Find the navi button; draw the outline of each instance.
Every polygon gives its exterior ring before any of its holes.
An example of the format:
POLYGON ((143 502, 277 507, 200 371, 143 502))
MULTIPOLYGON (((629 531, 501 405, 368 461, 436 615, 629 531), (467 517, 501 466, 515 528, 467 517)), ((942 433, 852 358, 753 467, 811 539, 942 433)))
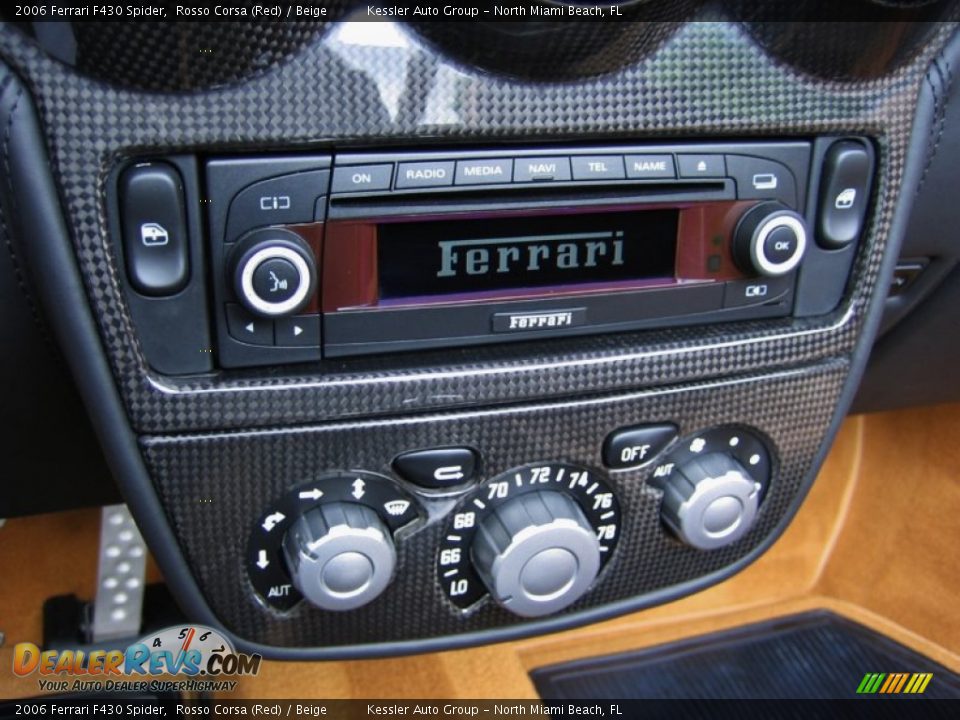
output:
POLYGON ((515 159, 514 182, 532 182, 569 181, 571 178, 570 163, 567 157, 539 157, 537 158, 519 158, 515 159))

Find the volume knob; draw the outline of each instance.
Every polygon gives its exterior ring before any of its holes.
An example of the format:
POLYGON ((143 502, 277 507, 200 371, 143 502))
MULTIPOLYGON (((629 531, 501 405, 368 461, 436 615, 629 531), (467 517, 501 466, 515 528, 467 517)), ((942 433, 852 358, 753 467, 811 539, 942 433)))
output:
POLYGON ((292 524, 284 538, 283 552, 294 584, 309 602, 325 610, 349 610, 362 606, 377 597, 389 585, 396 563, 396 553, 391 537, 376 512, 362 504, 336 502, 321 505, 310 510, 292 524))
POLYGON ((598 539, 579 505, 565 493, 553 491, 535 491, 520 495, 510 500, 486 517, 479 526, 472 549, 472 558, 474 565, 496 602, 516 614, 526 617, 542 616, 565 608, 581 597, 590 588, 600 568, 600 552, 598 539))

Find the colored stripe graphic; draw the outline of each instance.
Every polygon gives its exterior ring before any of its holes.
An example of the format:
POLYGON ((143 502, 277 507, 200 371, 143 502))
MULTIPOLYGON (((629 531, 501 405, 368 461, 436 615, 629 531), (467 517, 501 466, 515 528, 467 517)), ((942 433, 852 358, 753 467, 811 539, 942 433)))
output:
POLYGON ((857 694, 922 694, 926 689, 932 679, 933 673, 866 673, 862 679, 856 690, 857 694))

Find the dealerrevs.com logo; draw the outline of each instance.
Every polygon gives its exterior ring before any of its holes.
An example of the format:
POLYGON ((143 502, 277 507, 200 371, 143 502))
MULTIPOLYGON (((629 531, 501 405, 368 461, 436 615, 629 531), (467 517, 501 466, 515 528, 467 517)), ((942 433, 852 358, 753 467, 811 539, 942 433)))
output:
POLYGON ((172 692, 194 691, 198 692, 229 691, 235 689, 236 681, 224 679, 230 676, 256 675, 259 671, 262 656, 237 653, 229 640, 212 628, 195 625, 169 627, 157 633, 150 634, 125 649, 69 650, 42 650, 32 643, 19 643, 14 648, 13 673, 22 678, 37 676, 40 690, 59 692, 73 691, 172 692))

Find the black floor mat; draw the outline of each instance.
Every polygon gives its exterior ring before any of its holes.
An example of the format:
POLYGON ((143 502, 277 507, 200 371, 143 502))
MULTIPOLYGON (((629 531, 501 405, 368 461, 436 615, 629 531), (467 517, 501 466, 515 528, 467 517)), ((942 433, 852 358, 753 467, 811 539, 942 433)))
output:
POLYGON ((867 673, 933 673, 922 695, 902 693, 910 679, 909 675, 896 698, 960 699, 960 677, 942 666, 885 637, 855 623, 824 611, 778 619, 637 652, 574 662, 535 670, 531 676, 543 700, 598 699, 837 699, 894 698, 889 694, 857 692, 867 673))

